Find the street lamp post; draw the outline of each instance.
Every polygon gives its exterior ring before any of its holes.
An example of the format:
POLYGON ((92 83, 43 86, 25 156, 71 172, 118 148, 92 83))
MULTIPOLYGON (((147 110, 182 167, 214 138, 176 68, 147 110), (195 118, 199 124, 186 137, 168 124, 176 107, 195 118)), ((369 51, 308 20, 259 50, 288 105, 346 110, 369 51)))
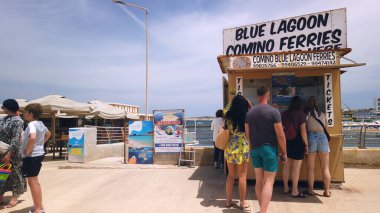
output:
POLYGON ((148 9, 143 7, 128 3, 126 3, 122 1, 117 0, 113 0, 114 3, 117 3, 122 5, 127 6, 133 7, 138 9, 143 10, 145 11, 146 25, 146 98, 145 102, 146 106, 146 111, 145 120, 148 120, 148 9))

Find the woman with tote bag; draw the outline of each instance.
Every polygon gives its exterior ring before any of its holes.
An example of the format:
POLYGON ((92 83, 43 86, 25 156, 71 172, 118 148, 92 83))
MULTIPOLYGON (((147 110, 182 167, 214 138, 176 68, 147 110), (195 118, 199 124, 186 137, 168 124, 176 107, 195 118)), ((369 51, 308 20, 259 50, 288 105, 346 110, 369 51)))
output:
POLYGON ((240 208, 249 208, 249 203, 245 200, 246 192, 246 184, 247 166, 249 159, 249 144, 245 134, 245 117, 251 105, 243 96, 237 94, 233 99, 228 110, 225 115, 225 126, 224 128, 228 130, 229 134, 229 139, 224 154, 225 159, 227 163, 228 169, 228 174, 226 182, 226 192, 227 198, 226 203, 226 207, 229 208, 236 205, 232 199, 235 177, 238 173, 239 181, 240 208))
POLYGON ((0 156, 0 160, 5 164, 11 163, 12 167, 12 171, 11 173, 5 182, 0 183, 0 203, 2 203, 4 198, 4 193, 10 191, 12 192, 12 198, 6 206, 6 208, 10 208, 15 206, 19 203, 18 198, 21 195, 26 191, 26 181, 22 174, 22 158, 20 150, 21 144, 21 137, 23 125, 23 121, 18 115, 19 106, 16 100, 12 99, 8 99, 3 102, 2 108, 7 115, 7 116, 0 120, 0 141, 1 141, 11 146, 6 155, 0 156))

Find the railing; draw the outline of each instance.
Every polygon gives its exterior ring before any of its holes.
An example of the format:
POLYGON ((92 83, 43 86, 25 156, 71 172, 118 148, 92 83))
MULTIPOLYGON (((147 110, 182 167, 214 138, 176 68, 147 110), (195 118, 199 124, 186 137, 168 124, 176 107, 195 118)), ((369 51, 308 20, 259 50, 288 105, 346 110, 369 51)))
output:
POLYGON ((186 122, 186 126, 187 132, 194 132, 195 134, 195 138, 198 142, 199 140, 199 146, 213 146, 213 139, 212 141, 213 132, 211 129, 211 120, 195 120, 197 121, 191 120, 187 120, 186 122))
POLYGON ((380 147, 380 124, 344 124, 343 126, 344 142, 344 146, 347 147, 357 147, 361 148, 380 147))
POLYGON ((88 127, 93 127, 97 128, 97 145, 108 144, 118 143, 122 143, 125 141, 126 141, 127 136, 126 133, 127 132, 125 128, 124 130, 124 127, 116 127, 96 126, 85 126, 88 127))
MULTIPOLYGON (((380 124, 343 124, 344 143, 344 147, 356 147, 363 148, 380 147, 380 124)), ((196 122, 193 120, 186 120, 186 127, 188 132, 196 132, 196 140, 199 141, 199 146, 213 146, 212 136, 212 132, 210 128, 211 121, 203 120, 197 120, 196 122)))

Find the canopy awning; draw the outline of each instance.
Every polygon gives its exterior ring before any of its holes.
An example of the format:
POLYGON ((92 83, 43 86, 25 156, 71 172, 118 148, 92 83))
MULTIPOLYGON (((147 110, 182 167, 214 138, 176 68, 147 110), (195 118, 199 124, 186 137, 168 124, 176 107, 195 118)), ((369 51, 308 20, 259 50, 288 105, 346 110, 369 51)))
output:
POLYGON ((41 104, 41 105, 43 109, 44 113, 65 113, 65 115, 84 115, 89 114, 91 110, 89 104, 76 102, 77 101, 72 100, 60 95, 49 95, 44 97, 33 100, 28 102, 28 104, 32 103, 36 103, 41 104))
POLYGON ((123 110, 98 100, 92 100, 94 101, 90 101, 89 103, 91 110, 91 115, 97 116, 104 119, 125 119, 126 117, 126 112, 123 110))

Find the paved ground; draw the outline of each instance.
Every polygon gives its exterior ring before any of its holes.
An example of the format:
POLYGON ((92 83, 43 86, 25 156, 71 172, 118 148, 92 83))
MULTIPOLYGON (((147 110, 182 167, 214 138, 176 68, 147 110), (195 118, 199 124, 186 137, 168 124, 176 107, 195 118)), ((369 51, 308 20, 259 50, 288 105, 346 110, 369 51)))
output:
MULTIPOLYGON (((40 179, 43 189, 45 207, 48 213, 62 212, 79 213, 147 212, 163 212, 167 213, 176 212, 227 212, 244 212, 241 210, 224 208, 225 199, 223 174, 221 170, 215 170, 210 167, 180 168, 168 166, 148 167, 125 165, 121 166, 114 158, 112 163, 121 167, 116 169, 101 169, 97 168, 106 165, 106 160, 86 165, 86 169, 58 169, 58 166, 68 166, 59 162, 45 162, 41 174, 40 179)), ((349 168, 345 170, 346 182, 341 189, 332 190, 332 198, 327 198, 318 196, 305 199, 294 199, 280 193, 281 187, 276 187, 274 196, 270 208, 270 212, 380 212, 380 169, 361 169, 349 168)), ((30 191, 19 197, 22 201, 19 205, 11 209, 4 209, 0 205, 0 212, 22 213, 27 211, 33 206, 30 191)), ((258 206, 254 193, 254 185, 250 182, 248 192, 248 198, 251 204, 251 208, 245 212, 257 212, 258 206)), ((236 189, 234 198, 238 199, 238 194, 236 189)), ((5 196, 9 198, 9 192, 5 196)))

